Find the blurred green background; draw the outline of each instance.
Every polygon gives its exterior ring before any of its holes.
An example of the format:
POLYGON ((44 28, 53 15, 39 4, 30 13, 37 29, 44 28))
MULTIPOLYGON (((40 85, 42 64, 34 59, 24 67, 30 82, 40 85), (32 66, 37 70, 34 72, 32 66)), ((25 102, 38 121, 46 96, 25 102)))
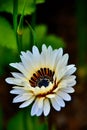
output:
POLYGON ((35 130, 33 129, 40 130, 78 130, 87 130, 87 93, 86 88, 87 80, 87 1, 83 0, 45 0, 8 0, 0 0, 0 130, 35 130), (9 94, 10 89, 11 91, 12 86, 5 83, 5 78, 9 76, 12 70, 13 69, 9 67, 9 63, 19 61, 19 55, 21 50, 31 50, 32 45, 35 44, 41 49, 41 46, 44 42, 47 46, 50 45, 55 49, 56 48, 63 47, 65 52, 69 53, 70 57, 69 62, 71 65, 72 63, 76 64, 77 70, 76 74, 77 76, 77 84, 75 87, 75 92, 72 96, 72 101, 67 103, 65 108, 64 108, 59 112, 57 112, 52 109, 50 115, 46 119, 42 115, 40 118, 36 117, 30 117, 30 110, 31 106, 28 108, 22 110, 18 108, 19 104, 12 104, 12 100, 14 95, 9 94), (47 124, 48 121, 48 126, 47 124), (27 123, 27 128, 26 126, 27 123))

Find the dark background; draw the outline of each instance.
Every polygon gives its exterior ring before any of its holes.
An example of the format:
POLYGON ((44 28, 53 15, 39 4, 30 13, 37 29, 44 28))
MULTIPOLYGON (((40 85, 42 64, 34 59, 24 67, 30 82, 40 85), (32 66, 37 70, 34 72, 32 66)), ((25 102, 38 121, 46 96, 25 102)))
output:
MULTIPOLYGON (((49 129, 51 130, 53 123, 56 127, 56 130, 87 130, 87 97, 86 84, 87 86, 86 77, 84 75, 84 71, 83 66, 79 67, 78 66, 79 65, 77 55, 78 57, 78 44, 79 40, 78 27, 78 18, 77 16, 78 2, 74 0, 46 0, 45 4, 37 5, 37 10, 36 23, 39 24, 46 24, 48 27, 48 31, 49 35, 51 33, 56 35, 57 36, 61 37, 64 41, 66 45, 65 52, 68 52, 70 56, 70 60, 69 61, 70 63, 74 63, 77 65, 77 68, 81 68, 76 71, 77 79, 77 84, 75 87, 75 92, 76 93, 72 94, 72 101, 67 103, 66 102, 66 107, 64 108, 59 112, 57 112, 53 110, 49 116, 49 129)), ((0 98, 1 100, 4 113, 4 130, 6 130, 6 126, 8 122, 9 119, 19 110, 17 104, 12 104, 12 102, 13 96, 9 94, 10 89, 4 80, 7 75, 4 75, 4 76, 0 78, 0 83, 2 87, 0 89, 0 98)), ((4 12, 5 17, 12 23, 12 18, 9 14, 5 14, 4 12)))

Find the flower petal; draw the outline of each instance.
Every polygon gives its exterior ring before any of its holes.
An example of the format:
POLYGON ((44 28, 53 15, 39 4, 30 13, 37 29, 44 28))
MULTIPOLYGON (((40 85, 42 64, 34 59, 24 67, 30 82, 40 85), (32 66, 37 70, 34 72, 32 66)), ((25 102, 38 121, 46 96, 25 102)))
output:
POLYGON ((59 106, 64 107, 65 107, 65 103, 62 98, 57 95, 56 96, 55 98, 56 100, 59 105, 59 106))
POLYGON ((24 90, 20 88, 21 89, 14 89, 9 92, 12 94, 23 94, 25 91, 24 90))
POLYGON ((50 110, 50 103, 48 99, 46 99, 48 98, 44 99, 43 111, 45 116, 47 116, 49 114, 50 110))
POLYGON ((29 85, 28 80, 23 80, 15 78, 9 77, 10 78, 6 78, 5 81, 10 84, 22 86, 26 86, 29 85))
POLYGON ((38 108, 42 108, 43 106, 43 101, 45 97, 41 97, 43 98, 39 98, 38 101, 38 108))
POLYGON ((9 65, 15 68, 21 72, 26 76, 28 75, 28 72, 27 71, 24 67, 22 63, 21 62, 19 63, 12 63, 9 65))
POLYGON ((34 103, 31 110, 31 115, 33 116, 34 115, 38 115, 38 116, 42 113, 43 107, 43 102, 44 98, 37 98, 34 103), (39 110, 40 110, 40 111, 39 112, 39 110))
POLYGON ((20 95, 16 96, 13 100, 13 104, 14 103, 22 102, 29 99, 30 98, 29 94, 22 94, 24 95, 20 95))
POLYGON ((32 98, 31 98, 20 105, 19 108, 23 108, 28 106, 34 101, 35 97, 33 95, 32 98))
POLYGON ((74 88, 70 87, 66 87, 68 88, 64 88, 60 90, 63 91, 67 93, 73 93, 75 91, 74 88))
POLYGON ((38 99, 36 99, 32 107, 31 112, 32 117, 33 116, 37 113, 38 109, 38 99))
POLYGON ((67 76, 68 74, 68 76, 72 74, 76 71, 76 69, 75 65, 69 65, 66 67, 66 71, 65 76, 67 76))
POLYGON ((33 45, 32 52, 35 58, 36 56, 36 58, 39 57, 40 53, 39 55, 39 51, 37 47, 35 45, 34 47, 33 45))
POLYGON ((55 96, 55 94, 49 94, 45 96, 48 98, 54 98, 55 96))
POLYGON ((52 97, 51 101, 52 105, 55 110, 60 111, 61 109, 61 108, 54 97, 53 99, 52 97))
POLYGON ((68 94, 64 92, 62 92, 61 89, 58 93, 58 95, 64 99, 66 101, 70 101, 71 100, 71 96, 68 94))
POLYGON ((36 114, 36 116, 40 116, 42 114, 42 110, 44 109, 40 108, 39 108, 36 114))
POLYGON ((6 78, 6 82, 10 84, 15 84, 20 85, 22 81, 22 80, 10 77, 8 78, 6 78))
POLYGON ((60 60, 59 60, 57 65, 58 69, 62 69, 63 67, 67 65, 68 60, 69 56, 70 55, 66 54, 65 55, 64 54, 60 60))

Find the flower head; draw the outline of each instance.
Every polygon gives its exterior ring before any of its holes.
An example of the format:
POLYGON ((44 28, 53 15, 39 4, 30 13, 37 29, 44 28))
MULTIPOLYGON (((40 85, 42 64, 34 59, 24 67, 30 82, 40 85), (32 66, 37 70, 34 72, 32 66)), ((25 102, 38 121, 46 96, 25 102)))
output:
POLYGON ((13 103, 15 103, 22 102, 22 103, 19 107, 19 108, 23 108, 29 106, 32 102, 33 104, 31 110, 31 115, 35 115, 39 116, 43 113, 46 117, 49 114, 51 106, 52 105, 55 110, 60 111, 62 106, 63 107, 65 106, 65 102, 63 101, 69 101, 71 100, 71 96, 67 93, 73 93, 75 89, 71 88, 76 84, 75 78, 77 77, 75 75, 71 75, 76 71, 76 69, 75 65, 67 65, 69 56, 68 54, 64 54, 63 56, 63 49, 61 48, 53 50, 51 46, 50 45, 47 49, 46 45, 42 45, 42 49, 41 54, 39 51, 37 47, 33 45, 32 52, 29 51, 25 52, 21 52, 21 57, 20 55, 21 61, 20 63, 11 63, 10 65, 20 71, 18 72, 14 72, 12 73, 13 77, 6 78, 6 81, 7 83, 15 85, 14 87, 13 85, 13 90, 10 91, 10 93, 18 95, 13 99, 13 103))

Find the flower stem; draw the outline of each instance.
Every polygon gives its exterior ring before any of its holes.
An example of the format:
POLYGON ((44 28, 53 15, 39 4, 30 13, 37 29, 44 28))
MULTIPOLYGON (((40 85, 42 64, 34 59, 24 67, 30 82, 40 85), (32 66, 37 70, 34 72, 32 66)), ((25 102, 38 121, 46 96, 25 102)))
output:
POLYGON ((16 33, 17 27, 17 23, 18 11, 18 0, 14 1, 16 0, 13 0, 13 24, 15 33, 16 33))
POLYGON ((15 33, 17 46, 18 52, 20 51, 18 42, 17 29, 17 25, 18 13, 18 0, 13 0, 13 21, 14 31, 15 33))
MULTIPOLYGON (((33 13, 32 14, 31 24, 32 30, 35 30, 36 22, 36 0, 33 0, 34 7, 35 9, 33 13)), ((31 34, 31 43, 30 41, 31 45, 31 49, 34 44, 35 46, 35 36, 34 32, 32 37, 32 31, 31 34)))
POLYGON ((35 29, 36 21, 36 0, 33 0, 34 7, 35 9, 33 13, 32 14, 31 25, 33 29, 35 29))

